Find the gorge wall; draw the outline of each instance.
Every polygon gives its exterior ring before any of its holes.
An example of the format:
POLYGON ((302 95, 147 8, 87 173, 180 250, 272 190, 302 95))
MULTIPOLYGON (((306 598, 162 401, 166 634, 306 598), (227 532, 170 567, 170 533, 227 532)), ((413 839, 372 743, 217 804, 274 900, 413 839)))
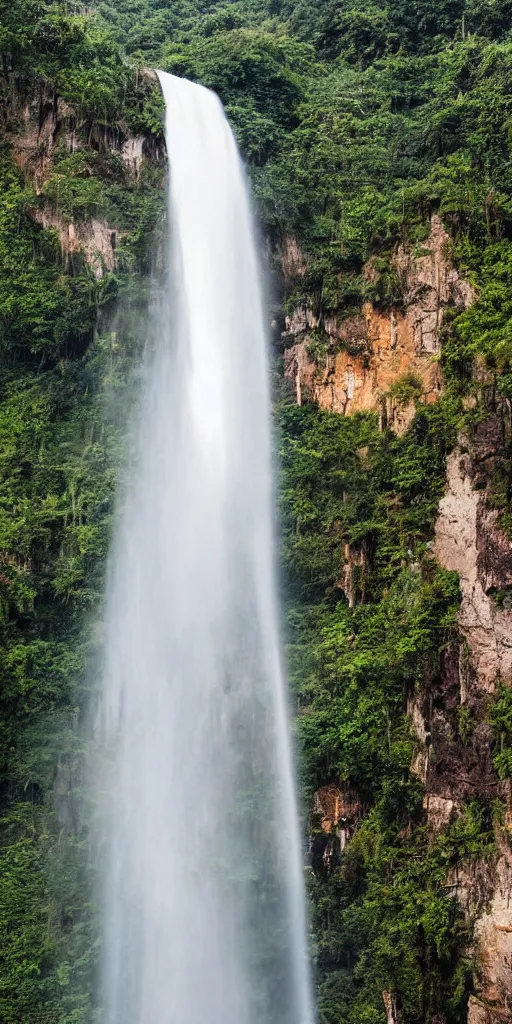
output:
MULTIPOLYGON (((512 814, 509 781, 500 781, 493 765, 493 734, 489 711, 499 686, 512 684, 512 544, 493 501, 492 480, 507 455, 511 429, 510 405, 498 397, 490 375, 478 371, 478 393, 479 415, 470 430, 460 432, 455 448, 447 455, 445 491, 439 502, 428 553, 442 568, 458 574, 461 596, 455 629, 443 652, 438 676, 420 680, 407 700, 407 713, 416 741, 410 769, 424 786, 423 806, 429 834, 438 835, 461 814, 465 802, 476 798, 502 802, 503 816, 496 821, 493 853, 485 858, 459 862, 447 875, 446 885, 460 905, 469 924, 474 961, 473 990, 468 1003, 467 1024, 496 1024, 509 1020, 512 1012, 512 814), (462 719, 469 723, 466 734, 460 725, 462 719)), ((305 301, 286 317, 284 335, 284 378, 291 384, 297 405, 310 402, 327 411, 344 416, 370 412, 378 415, 379 430, 403 435, 412 424, 419 404, 435 404, 444 391, 440 357, 445 309, 465 310, 476 300, 476 291, 453 266, 451 240, 438 215, 432 216, 429 235, 421 247, 399 244, 391 257, 401 283, 403 299, 399 306, 382 309, 367 301, 357 316, 315 315, 305 301), (325 340, 320 356, 314 342, 320 331, 325 340)), ((332 784, 316 790, 311 811, 311 860, 313 872, 328 874, 338 869, 340 859, 369 809, 354 789, 332 784)), ((366 561, 363 552, 345 545, 340 585, 352 609, 357 601, 352 579, 366 561)), ((305 260, 293 239, 284 246, 283 277, 295 281, 306 273, 305 260)), ((403 1018, 392 993, 382 991, 388 1024, 396 1024, 403 1018)), ((366 280, 376 281, 377 273, 370 258, 363 271, 366 280)), ((435 1021, 446 1020, 441 1012, 435 1021)))
MULTIPOLYGON (((433 215, 428 236, 420 245, 400 244, 393 253, 391 264, 399 280, 402 297, 400 307, 380 308, 370 301, 365 302, 360 313, 355 315, 331 314, 317 316, 305 305, 301 305, 286 317, 284 368, 285 377, 293 381, 298 404, 308 397, 317 402, 320 408, 346 415, 362 412, 378 412, 384 425, 402 433, 411 422, 417 401, 434 403, 441 392, 442 378, 438 360, 444 309, 449 305, 459 309, 470 305, 474 293, 469 283, 461 279, 450 258, 452 243, 438 215, 433 215), (321 358, 314 356, 314 339, 320 334, 324 340, 321 358), (402 381, 405 385, 403 395, 392 393, 402 381)), ((375 285, 380 275, 371 258, 363 268, 364 280, 375 285)), ((284 260, 283 271, 286 281, 296 269, 284 260)), ((298 265, 299 276, 306 274, 306 262, 302 256, 298 265)))

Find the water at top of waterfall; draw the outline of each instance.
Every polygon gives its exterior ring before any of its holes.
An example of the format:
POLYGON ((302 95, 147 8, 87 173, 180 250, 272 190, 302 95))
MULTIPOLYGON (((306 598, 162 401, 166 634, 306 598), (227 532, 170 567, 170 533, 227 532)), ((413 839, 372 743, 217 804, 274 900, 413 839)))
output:
POLYGON ((274 573, 269 385, 263 309, 253 229, 242 164, 219 99, 203 88, 159 71, 166 107, 166 137, 170 168, 168 274, 164 294, 149 316, 145 380, 137 423, 134 461, 113 547, 106 617, 106 658, 101 714, 105 797, 104 990, 107 1024, 311 1024, 313 1019, 306 945, 305 905, 285 687, 281 669, 274 573))

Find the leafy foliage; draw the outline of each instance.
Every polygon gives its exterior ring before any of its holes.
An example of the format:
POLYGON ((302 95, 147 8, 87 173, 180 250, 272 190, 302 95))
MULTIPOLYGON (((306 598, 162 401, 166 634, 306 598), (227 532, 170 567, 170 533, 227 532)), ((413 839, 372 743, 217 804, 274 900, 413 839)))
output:
POLYGON ((1 88, 6 132, 0 152, 0 697, 0 943, 0 1018, 8 1024, 89 1024, 96 1017, 95 978, 98 940, 91 901, 93 889, 79 807, 83 759, 81 723, 87 696, 87 671, 95 652, 94 621, 101 607, 115 483, 122 459, 125 425, 115 394, 131 403, 134 357, 141 344, 140 322, 147 306, 152 234, 162 198, 156 171, 144 169, 136 180, 104 140, 122 137, 130 125, 158 140, 162 130, 152 99, 154 88, 138 83, 113 38, 91 18, 70 15, 59 4, 23 3, 6 6, 0 37, 4 74, 1 88), (75 108, 75 134, 80 146, 73 153, 63 146, 54 150, 51 168, 38 189, 17 170, 9 148, 19 103, 39 97, 43 111, 54 88, 75 108), (116 272, 98 276, 79 253, 65 257, 57 233, 41 228, 33 214, 51 208, 63 225, 94 217, 108 219, 120 235, 116 272))
POLYGON ((512 692, 509 687, 502 684, 499 689, 492 707, 490 716, 494 734, 495 742, 494 764, 500 779, 508 779, 512 777, 512 692))
MULTIPOLYGON (((432 212, 439 212, 452 237, 454 259, 475 288, 475 304, 445 317, 442 363, 447 393, 436 406, 421 406, 405 437, 380 432, 372 415, 345 419, 280 399, 282 556, 290 675, 296 704, 304 793, 331 782, 356 788, 366 817, 333 871, 311 875, 314 945, 322 1020, 332 1024, 376 1024, 385 1020, 382 991, 394 993, 405 1024, 429 1023, 441 1009, 450 1024, 463 1020, 469 982, 468 928, 445 887, 447 870, 459 860, 491 855, 493 834, 487 807, 475 800, 434 842, 424 828, 421 785, 410 769, 414 745, 406 714, 407 699, 439 673, 445 649, 453 637, 458 581, 436 565, 431 552, 432 526, 444 484, 445 460, 464 416, 462 399, 478 393, 471 369, 478 358, 496 373, 496 394, 511 399, 511 77, 510 0, 401 0, 390 7, 379 0, 218 0, 116 0, 99 0, 93 12, 47 0, 3 0, 0 4, 2 131, 16 132, 23 103, 38 101, 42 112, 53 89, 74 109, 79 148, 59 147, 38 193, 13 165, 6 133, 0 154, 0 583, 1 766, 0 797, 0 1017, 9 1024, 91 1024, 100 1017, 92 995, 97 943, 80 816, 81 719, 87 691, 86 667, 94 658, 116 478, 122 464, 125 424, 118 408, 130 405, 151 267, 150 243, 162 196, 152 171, 130 180, 117 153, 128 130, 161 141, 162 102, 157 89, 139 69, 152 65, 192 77, 219 92, 246 157, 263 230, 272 245, 293 231, 304 253, 306 270, 296 289, 317 312, 353 313, 365 299, 400 306, 401 284, 390 259, 399 240, 422 244, 432 212), (116 271, 98 279, 82 258, 63 259, 58 237, 34 223, 33 211, 48 202, 65 224, 104 217, 119 234, 116 271), (366 281, 362 266, 371 254, 379 274, 377 285, 366 281)), ((503 687, 491 712, 497 774, 510 776, 510 693, 503 687)), ((398 403, 421 398, 421 383, 410 375, 395 382, 391 392, 398 403)), ((510 516, 510 481, 496 482, 496 500, 510 516)), ((460 715, 459 734, 468 741, 474 723, 460 715)))

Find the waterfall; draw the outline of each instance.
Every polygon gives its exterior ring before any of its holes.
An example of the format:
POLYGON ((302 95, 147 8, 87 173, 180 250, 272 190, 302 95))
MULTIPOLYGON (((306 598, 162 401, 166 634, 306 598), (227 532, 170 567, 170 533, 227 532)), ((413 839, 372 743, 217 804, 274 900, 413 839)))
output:
POLYGON ((130 483, 123 498, 113 550, 106 614, 106 663, 100 715, 103 750, 102 784, 106 792, 103 985, 107 1024, 312 1024, 300 842, 292 768, 286 691, 281 667, 275 585, 268 370, 264 320, 253 228, 241 160, 218 97, 206 89, 161 72, 159 77, 166 104, 166 136, 169 160, 169 268, 165 295, 150 317, 148 352, 130 483))

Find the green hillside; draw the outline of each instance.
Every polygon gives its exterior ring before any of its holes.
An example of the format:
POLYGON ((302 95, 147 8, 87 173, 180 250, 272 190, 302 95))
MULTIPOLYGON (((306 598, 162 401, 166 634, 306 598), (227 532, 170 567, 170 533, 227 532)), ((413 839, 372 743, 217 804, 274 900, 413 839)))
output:
MULTIPOLYGON (((453 820, 434 836, 426 823, 423 785, 411 768, 416 742, 406 708, 412 694, 441 686, 447 658, 458 644, 459 578, 437 565, 430 546, 449 455, 461 429, 469 439, 491 410, 504 421, 501 447, 485 481, 504 530, 512 529, 509 410, 512 397, 512 3, 507 0, 400 0, 391 6, 377 0, 237 0, 231 4, 189 0, 124 0, 87 7, 34 0, 0 0, 0 769, 0 1020, 5 1024, 100 1024, 95 978, 99 954, 94 863, 88 854, 85 720, 101 646, 101 608, 116 481, 122 476, 127 415, 134 402, 146 312, 159 249, 163 203, 162 104, 156 83, 143 70, 158 67, 200 82, 219 92, 247 162, 265 251, 271 264, 275 403, 280 469, 281 560, 288 660, 300 761, 305 830, 310 832, 311 940, 321 1024, 386 1024, 384 993, 392 993, 401 1024, 463 1024, 475 983, 471 913, 464 913, 448 879, 456 864, 492 863, 506 809, 498 781, 512 776, 510 691, 503 687, 478 710, 449 706, 457 750, 469 749, 476 726, 484 721, 496 767, 492 794, 476 785, 453 820), (439 215, 450 237, 450 261, 474 289, 475 301, 465 310, 449 305, 443 324, 440 363, 445 387, 436 405, 419 402, 409 430, 399 436, 380 425, 375 411, 344 418, 307 401, 298 406, 283 376, 282 317, 304 304, 319 317, 350 317, 370 301, 376 310, 403 309, 404 286, 392 258, 398 244, 425 244, 433 214, 439 215), (115 263, 96 272, 80 251, 66 252, 55 226, 41 226, 49 206, 64 227, 102 221, 117 232, 115 263), (314 792, 328 785, 356 794, 361 820, 345 850, 331 844, 311 811, 314 792), (36 137, 28 162, 19 159, 19 138, 57 109, 48 162, 36 137), (338 581, 347 545, 366 554, 351 608, 338 581), (293 279, 283 274, 278 253, 289 236, 300 246, 305 269, 293 279), (123 139, 142 136, 145 156, 136 174, 121 158, 123 139), (364 269, 372 257, 379 273, 372 280, 364 269)), ((416 381, 399 379, 397 397, 409 401, 416 381)), ((327 341, 319 333, 316 354, 321 362, 327 341)))

